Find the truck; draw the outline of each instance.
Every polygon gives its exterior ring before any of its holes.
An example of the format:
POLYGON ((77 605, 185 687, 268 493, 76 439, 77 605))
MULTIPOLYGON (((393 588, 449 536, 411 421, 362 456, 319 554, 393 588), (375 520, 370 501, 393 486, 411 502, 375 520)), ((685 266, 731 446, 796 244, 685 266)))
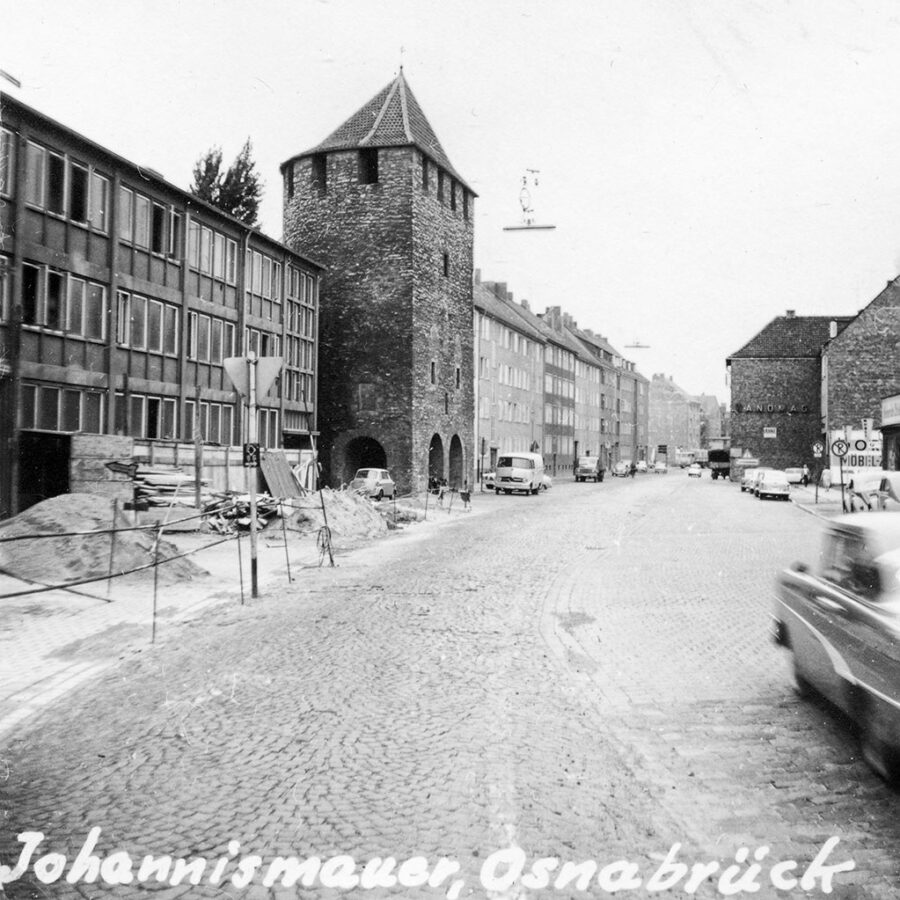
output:
POLYGON ((708 458, 707 465, 711 472, 712 479, 715 480, 721 477, 725 479, 729 479, 731 466, 730 455, 730 451, 726 449, 708 450, 708 458))

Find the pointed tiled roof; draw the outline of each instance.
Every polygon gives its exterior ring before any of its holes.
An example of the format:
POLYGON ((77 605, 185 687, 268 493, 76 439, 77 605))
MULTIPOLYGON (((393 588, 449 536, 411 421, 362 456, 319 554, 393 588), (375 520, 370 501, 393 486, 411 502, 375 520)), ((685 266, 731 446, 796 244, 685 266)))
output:
POLYGON ((743 347, 728 357, 728 361, 737 358, 784 358, 817 357, 830 336, 831 322, 836 322, 838 333, 852 320, 853 316, 804 316, 789 315, 776 317, 743 347))
POLYGON ((319 144, 297 156, 306 156, 316 153, 350 149, 405 146, 414 145, 464 185, 468 190, 472 190, 455 170, 408 84, 401 68, 396 78, 385 87, 319 144))

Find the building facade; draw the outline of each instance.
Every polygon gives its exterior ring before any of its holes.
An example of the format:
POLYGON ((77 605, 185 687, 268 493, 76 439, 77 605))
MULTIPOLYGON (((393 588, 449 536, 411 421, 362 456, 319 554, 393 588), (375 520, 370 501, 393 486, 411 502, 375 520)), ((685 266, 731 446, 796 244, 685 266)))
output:
POLYGON ((258 435, 263 447, 308 447, 316 430, 316 382, 319 266, 162 179, 161 175, 122 158, 7 95, 0 95, 0 345, 7 362, 0 375, 0 402, 5 462, 0 474, 0 515, 8 515, 45 496, 65 455, 66 435, 83 432, 165 440, 200 440, 229 445, 245 442, 248 431, 244 408, 222 366, 225 358, 251 353, 285 358, 282 372, 267 396, 259 398, 258 435))
POLYGON ((285 241, 325 264, 321 297, 321 373, 319 402, 323 465, 332 484, 348 481, 360 466, 390 467, 401 493, 424 489, 430 478, 447 479, 452 486, 462 486, 474 473, 473 280, 473 222, 475 193, 454 169, 402 73, 316 147, 296 155, 283 164, 285 241))
POLYGON ((850 320, 846 317, 799 316, 789 309, 785 316, 776 317, 745 345, 726 360, 731 388, 731 455, 755 457, 763 465, 781 468, 820 464, 813 455, 813 445, 824 437, 821 411, 822 349, 829 339, 837 336, 850 320))
POLYGON ((652 376, 649 387, 649 441, 651 450, 657 455, 659 446, 665 446, 667 459, 671 463, 676 461, 676 453, 697 450, 701 445, 701 406, 699 400, 675 383, 672 377, 658 372, 652 376))

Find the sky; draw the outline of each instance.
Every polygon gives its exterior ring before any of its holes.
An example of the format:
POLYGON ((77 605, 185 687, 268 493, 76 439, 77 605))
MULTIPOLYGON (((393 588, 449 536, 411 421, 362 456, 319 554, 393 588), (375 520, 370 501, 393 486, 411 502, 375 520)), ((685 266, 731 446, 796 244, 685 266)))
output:
POLYGON ((282 237, 280 163, 318 143, 402 71, 455 168, 478 195, 475 205, 475 264, 485 280, 500 281, 535 311, 558 305, 583 327, 602 334, 647 377, 663 372, 690 393, 729 398, 725 361, 777 315, 848 315, 863 309, 900 270, 900 119, 895 98, 900 79, 900 6, 896 2, 616 0, 156 0, 0 0, 0 68, 23 83, 0 88, 120 155, 152 168, 187 189, 195 160, 215 144, 230 163, 249 136, 265 188, 260 227, 274 238, 282 237), (531 178, 532 218, 554 230, 504 231, 523 222, 519 190, 531 178))

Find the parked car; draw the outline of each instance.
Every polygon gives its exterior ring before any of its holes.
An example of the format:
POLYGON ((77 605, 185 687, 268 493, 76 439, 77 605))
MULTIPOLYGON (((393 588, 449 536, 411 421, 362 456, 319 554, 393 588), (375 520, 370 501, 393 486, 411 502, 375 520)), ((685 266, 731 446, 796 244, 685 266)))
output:
POLYGON ((882 494, 882 488, 885 475, 892 474, 889 472, 875 469, 871 469, 851 474, 847 486, 850 510, 852 512, 858 509, 869 510, 883 508, 884 504, 881 501, 886 494, 882 494))
POLYGON ((688 477, 696 477, 700 478, 702 475, 702 466, 698 463, 692 463, 688 468, 688 477))
POLYGON ((768 470, 766 467, 745 468, 741 481, 741 492, 747 491, 755 494, 755 489, 756 483, 761 474, 768 470))
POLYGON ((826 521, 821 552, 814 569, 797 562, 779 575, 776 585, 776 600, 773 613, 775 642, 791 652, 797 689, 802 696, 814 689, 855 720, 859 726, 863 759, 885 780, 896 782, 900 773, 900 577, 900 516, 851 513, 826 521))
POLYGON ((655 463, 653 470, 655 474, 667 474, 668 470, 667 463, 660 461, 655 463))
POLYGON ((575 469, 575 482, 583 482, 590 479, 596 482, 602 482, 605 474, 605 470, 602 466, 600 459, 596 457, 584 456, 586 457, 579 457, 575 469))
POLYGON ((639 460, 636 464, 636 472, 641 473, 648 473, 648 463, 644 460, 639 460))
POLYGON ((803 467, 788 467, 784 471, 790 484, 802 484, 803 480, 803 467))
POLYGON ((785 472, 781 470, 768 469, 760 473, 755 485, 755 495, 760 499, 767 497, 789 500, 790 496, 790 486, 785 472))
POLYGON ((490 490, 494 489, 495 485, 496 473, 493 471, 482 472, 482 485, 484 489, 490 490))
POLYGON ((543 487, 544 471, 544 464, 541 454, 525 452, 500 455, 497 461, 495 485, 495 491, 508 494, 514 491, 535 494, 543 487))
POLYGON ((546 491, 553 487, 552 477, 545 472, 542 477, 540 489, 546 491))
POLYGON ((372 468, 358 469, 349 486, 351 490, 361 493, 378 500, 388 497, 393 498, 395 494, 395 485, 387 470, 372 468))
POLYGON ((618 461, 613 465, 612 475, 618 477, 628 477, 630 470, 630 463, 626 461, 618 461))

